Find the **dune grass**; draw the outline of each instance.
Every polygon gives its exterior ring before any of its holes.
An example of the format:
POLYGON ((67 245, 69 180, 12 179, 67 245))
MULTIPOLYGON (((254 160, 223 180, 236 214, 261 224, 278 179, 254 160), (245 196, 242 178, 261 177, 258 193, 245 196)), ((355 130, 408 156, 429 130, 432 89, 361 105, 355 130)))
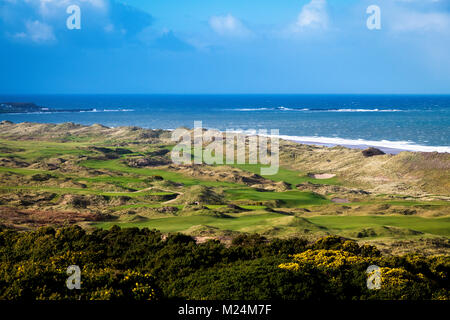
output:
POLYGON ((86 188, 68 188, 40 186, 0 186, 0 190, 6 192, 27 191, 39 191, 50 192, 58 194, 66 194, 89 195, 97 195, 113 197, 126 196, 132 198, 136 198, 148 196, 162 196, 175 195, 174 193, 168 192, 154 192, 150 191, 144 192, 111 192, 105 191, 86 188))
MULTIPOLYGON (((295 185, 307 182, 318 184, 340 185, 338 177, 327 179, 316 179, 309 177, 307 173, 280 167, 277 174, 263 177, 276 182, 283 181, 292 185, 293 189, 281 192, 261 191, 236 183, 206 180, 192 177, 175 171, 151 168, 136 168, 127 166, 122 160, 131 155, 144 155, 149 152, 163 148, 170 150, 171 146, 155 145, 153 146, 129 146, 131 153, 117 159, 105 160, 93 159, 82 161, 80 165, 90 169, 107 170, 107 174, 85 177, 71 173, 37 169, 0 167, 0 172, 10 172, 25 176, 37 174, 50 174, 58 178, 53 185, 28 185, 0 186, 0 191, 5 192, 30 191, 48 191, 59 195, 68 194, 102 195, 110 197, 125 196, 133 198, 132 204, 108 208, 115 211, 137 208, 159 208, 165 206, 173 206, 183 210, 184 205, 164 204, 164 200, 157 202, 147 196, 176 196, 173 192, 162 190, 155 192, 145 189, 150 185, 148 177, 161 176, 164 180, 180 183, 185 187, 200 185, 217 188, 218 193, 224 192, 226 201, 238 203, 248 201, 262 202, 267 201, 276 202, 276 208, 304 208, 312 206, 333 205, 329 199, 312 192, 295 190, 295 185), (75 187, 60 188, 57 183, 62 181, 61 177, 85 184, 87 188, 75 187), (112 192, 103 187, 108 184, 123 188, 118 192, 112 192), (131 192, 135 190, 146 190, 142 192, 131 192)), ((208 225, 224 230, 247 232, 277 232, 272 235, 280 234, 288 236, 297 232, 303 232, 306 228, 352 237, 360 231, 368 228, 375 230, 374 238, 386 236, 383 227, 399 228, 399 236, 415 236, 415 233, 401 232, 410 230, 422 232, 421 236, 450 236, 450 218, 426 218, 415 216, 385 215, 344 216, 329 215, 304 217, 300 218, 277 212, 268 212, 263 202, 256 205, 239 205, 252 211, 240 213, 229 213, 230 218, 217 217, 213 215, 197 215, 189 212, 185 215, 156 218, 139 217, 133 221, 133 214, 126 218, 121 216, 115 220, 91 223, 94 227, 109 228, 115 224, 125 227, 144 227, 155 228, 165 232, 185 231, 193 226, 208 225)), ((98 153, 88 148, 93 145, 91 137, 68 137, 66 142, 36 141, 30 140, 18 141, 0 140, 1 156, 29 162, 62 156, 98 156, 98 153)), ((433 209, 450 205, 448 201, 423 201, 407 200, 382 196, 362 202, 346 203, 345 206, 383 204, 408 207, 415 206, 433 206, 433 209)), ((260 174, 261 165, 245 164, 236 164, 231 166, 251 173, 260 174)), ((112 147, 108 142, 98 137, 95 146, 112 147)), ((206 205, 211 210, 223 208, 227 205, 206 205)), ((396 228, 388 232, 396 232, 396 228)), ((181 188, 181 193, 186 191, 181 188)))
POLYGON ((113 160, 86 160, 80 164, 86 167, 96 169, 106 169, 112 171, 121 172, 143 176, 152 176, 157 175, 162 176, 164 180, 168 180, 184 184, 186 186, 198 185, 201 184, 206 186, 219 187, 242 187, 242 185, 234 183, 217 181, 213 181, 203 180, 191 178, 182 174, 175 172, 160 169, 140 168, 129 167, 124 164, 120 162, 120 159, 115 159, 113 160))
MULTIPOLYGON (((326 179, 317 179, 307 176, 307 174, 297 171, 288 169, 283 167, 279 167, 278 173, 274 175, 263 175, 263 177, 276 182, 283 181, 288 183, 295 187, 295 185, 307 182, 318 184, 323 184, 336 185, 340 184, 337 177, 326 179)), ((261 164, 236 164, 231 166, 256 174, 260 174, 261 164)))

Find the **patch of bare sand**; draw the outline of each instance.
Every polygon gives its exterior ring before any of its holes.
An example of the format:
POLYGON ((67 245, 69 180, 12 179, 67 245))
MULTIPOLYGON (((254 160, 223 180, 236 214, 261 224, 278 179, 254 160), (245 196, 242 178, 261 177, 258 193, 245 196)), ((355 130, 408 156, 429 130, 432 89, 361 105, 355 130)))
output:
POLYGON ((331 201, 335 203, 349 203, 350 201, 348 199, 342 198, 332 198, 331 201))
POLYGON ((309 177, 316 179, 328 179, 332 178, 336 176, 336 174, 327 173, 323 173, 321 174, 308 174, 309 177))

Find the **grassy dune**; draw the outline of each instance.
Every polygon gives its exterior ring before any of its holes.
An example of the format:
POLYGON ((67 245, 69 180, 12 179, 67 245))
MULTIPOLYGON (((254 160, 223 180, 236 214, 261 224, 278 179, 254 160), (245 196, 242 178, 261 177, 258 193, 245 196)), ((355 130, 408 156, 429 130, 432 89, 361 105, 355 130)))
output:
MULTIPOLYGON (((297 170, 293 170, 286 168, 280 167, 277 174, 265 177, 274 181, 283 181, 295 186, 296 185, 302 183, 308 182, 312 183, 332 185, 338 185, 339 181, 337 177, 326 179, 317 179, 310 177, 306 174, 297 170)), ((236 164, 231 166, 236 167, 240 169, 259 174, 262 166, 258 164, 236 164)))
MULTIPOLYGON (((308 218, 308 220, 314 223, 325 227, 330 230, 334 230, 338 233, 346 234, 350 234, 349 231, 358 231, 365 228, 384 227, 394 227, 412 230, 435 235, 450 236, 450 217, 440 218, 428 218, 409 216, 317 216, 308 218)), ((382 233, 381 236, 385 236, 382 233)))
POLYGON ((281 143, 281 166, 277 174, 272 176, 260 176, 260 165, 173 166, 167 153, 173 146, 167 132, 124 127, 115 129, 99 126, 24 124, 1 123, 0 128, 0 224, 11 228, 28 229, 55 223, 51 218, 53 212, 58 212, 58 218, 67 214, 67 220, 56 220, 59 224, 78 223, 87 227, 109 228, 116 224, 125 227, 154 228, 166 232, 184 232, 189 233, 207 228, 210 236, 214 237, 214 232, 252 233, 257 232, 269 237, 315 237, 334 234, 358 240, 391 241, 397 239, 414 240, 424 238, 448 239, 450 235, 450 199, 446 190, 449 162, 447 155, 405 153, 395 156, 384 155, 365 159, 359 151, 340 147, 330 148, 299 145, 288 142, 281 143), (337 175, 328 179, 314 179, 311 174, 330 173, 337 175), (427 175, 436 176, 436 172, 440 172, 439 180, 431 181, 427 175), (13 220, 10 212, 16 212, 13 220))
MULTIPOLYGON (((364 238, 368 239, 389 237, 406 239, 412 237, 435 236, 450 237, 450 218, 435 218, 431 219, 418 217, 386 216, 381 217, 373 216, 315 216, 300 219, 312 224, 308 226, 312 231, 320 231, 324 234, 335 234, 357 239, 358 232, 371 231, 364 238)), ((295 221, 295 217, 278 213, 257 212, 250 214, 243 214, 239 215, 231 214, 229 218, 221 218, 209 216, 186 216, 163 218, 146 219, 136 222, 123 220, 118 224, 123 227, 135 227, 155 229, 165 232, 181 232, 186 231, 193 226, 202 225, 215 227, 219 229, 246 232, 250 230, 263 233, 276 226, 281 230, 292 225, 295 221)), ((95 226, 108 229, 119 221, 96 223, 95 226)), ((285 235, 280 230, 276 235, 285 235)))

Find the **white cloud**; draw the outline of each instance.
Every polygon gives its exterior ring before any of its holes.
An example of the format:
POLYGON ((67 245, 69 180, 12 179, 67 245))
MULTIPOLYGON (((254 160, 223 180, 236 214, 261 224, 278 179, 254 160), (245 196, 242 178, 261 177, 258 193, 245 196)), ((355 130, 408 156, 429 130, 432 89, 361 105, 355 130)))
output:
POLYGON ((222 36, 245 37, 251 35, 251 31, 238 19, 234 17, 230 14, 223 16, 212 16, 209 21, 210 27, 218 34, 222 36))
POLYGON ((310 0, 312 1, 303 6, 301 11, 298 16, 297 20, 293 28, 295 32, 296 31, 301 31, 308 28, 317 29, 326 29, 329 24, 329 20, 327 10, 327 4, 326 0, 310 0))
POLYGON ((425 13, 414 11, 407 11, 398 13, 392 17, 391 27, 393 31, 400 32, 420 31, 425 32, 431 31, 432 32, 441 32, 450 31, 450 15, 446 13, 440 12, 433 12, 425 13))
POLYGON ((146 12, 118 0, 14 0, 9 0, 3 5, 4 0, 0 0, 0 42, 3 36, 10 40, 43 44, 51 44, 57 41, 66 44, 84 45, 89 47, 116 46, 133 41, 134 37, 145 28, 153 24, 153 17, 146 12), (80 5, 81 11, 82 31, 69 31, 66 26, 66 19, 70 16, 66 11, 66 7, 73 4, 80 5), (73 37, 74 34, 82 34, 82 37, 73 37))
POLYGON ((395 34, 418 33, 418 34, 429 33, 434 33, 438 34, 443 33, 450 33, 450 8, 448 5, 447 0, 398 0, 394 1, 384 0, 381 4, 383 20, 389 31, 395 34))
POLYGON ((49 25, 36 20, 37 21, 27 21, 25 25, 26 29, 26 32, 15 33, 14 37, 20 39, 27 39, 33 42, 37 43, 50 42, 56 40, 52 27, 49 25))

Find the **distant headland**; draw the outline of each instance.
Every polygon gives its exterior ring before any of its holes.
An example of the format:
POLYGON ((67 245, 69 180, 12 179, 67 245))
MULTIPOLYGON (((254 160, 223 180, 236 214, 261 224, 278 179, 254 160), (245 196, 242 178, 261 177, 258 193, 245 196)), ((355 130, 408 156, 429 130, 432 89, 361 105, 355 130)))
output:
POLYGON ((0 102, 0 113, 42 113, 65 112, 72 112, 91 111, 95 111, 95 109, 63 109, 65 110, 59 109, 55 109, 36 105, 35 103, 27 102, 0 102))

